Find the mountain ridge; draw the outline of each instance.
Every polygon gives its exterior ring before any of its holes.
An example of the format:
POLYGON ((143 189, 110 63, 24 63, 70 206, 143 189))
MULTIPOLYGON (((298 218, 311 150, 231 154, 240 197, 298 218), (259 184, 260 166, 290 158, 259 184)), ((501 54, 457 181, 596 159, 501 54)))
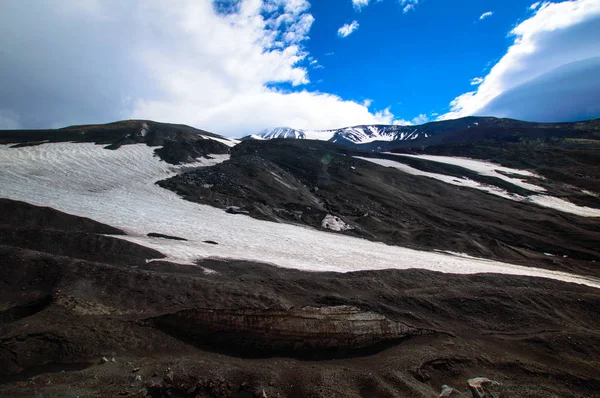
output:
POLYGON ((280 127, 263 130, 261 133, 245 136, 240 140, 297 139, 313 139, 333 142, 343 145, 362 149, 380 151, 392 149, 396 146, 409 147, 419 147, 423 145, 434 145, 446 142, 449 138, 454 144, 458 141, 469 142, 476 140, 493 138, 494 134, 499 137, 524 135, 530 138, 569 137, 578 137, 585 129, 594 132, 599 131, 600 119, 596 119, 574 122, 538 123, 505 118, 483 117, 470 116, 457 119, 429 122, 424 124, 407 126, 378 124, 349 126, 330 130, 309 130, 280 127))

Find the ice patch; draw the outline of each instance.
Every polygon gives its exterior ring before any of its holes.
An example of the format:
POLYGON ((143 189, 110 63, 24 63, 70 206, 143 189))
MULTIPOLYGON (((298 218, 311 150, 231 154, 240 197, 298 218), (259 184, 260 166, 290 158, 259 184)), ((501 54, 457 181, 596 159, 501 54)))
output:
POLYGON ((219 209, 186 201, 174 193, 156 186, 155 182, 172 176, 180 170, 154 156, 154 149, 142 144, 124 146, 116 150, 106 150, 101 146, 88 143, 53 143, 32 147, 12 148, 0 144, 0 196, 41 206, 49 206, 64 212, 90 218, 124 230, 130 235, 120 238, 158 250, 167 255, 167 261, 190 263, 199 258, 230 258, 269 263, 284 267, 312 271, 346 272, 364 270, 421 268, 441 272, 462 274, 485 273, 497 273, 550 278, 600 288, 600 280, 561 272, 527 267, 475 258, 469 258, 448 254, 414 250, 294 225, 256 220, 250 217, 229 214, 219 209), (146 236, 150 231, 182 237, 189 241, 153 239, 146 236), (205 244, 205 240, 216 241, 218 245, 205 244))

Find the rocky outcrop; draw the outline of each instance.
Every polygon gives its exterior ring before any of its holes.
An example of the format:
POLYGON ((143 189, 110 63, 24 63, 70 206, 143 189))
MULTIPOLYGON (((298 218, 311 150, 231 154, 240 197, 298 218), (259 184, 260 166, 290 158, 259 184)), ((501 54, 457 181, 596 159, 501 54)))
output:
POLYGON ((335 306, 333 307, 308 307, 288 309, 246 309, 224 310, 202 309, 185 310, 174 314, 165 315, 154 319, 155 324, 165 331, 180 336, 184 335, 194 343, 215 345, 250 354, 266 354, 274 352, 300 355, 319 350, 352 350, 372 347, 383 343, 397 341, 411 335, 420 334, 420 330, 373 312, 366 312, 352 306, 335 306))
POLYGON ((498 386, 501 384, 485 377, 477 377, 468 380, 467 382, 468 386, 471 391, 473 398, 493 398, 495 397, 494 393, 498 386))
POLYGON ((162 234, 158 233, 151 232, 147 234, 148 237, 152 237, 166 239, 182 241, 187 241, 187 239, 175 236, 162 234))

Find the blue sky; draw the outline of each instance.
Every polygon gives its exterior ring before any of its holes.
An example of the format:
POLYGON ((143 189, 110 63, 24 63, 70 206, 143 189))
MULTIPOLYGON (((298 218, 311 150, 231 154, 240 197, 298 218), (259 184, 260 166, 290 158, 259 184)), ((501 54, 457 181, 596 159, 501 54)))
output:
POLYGON ((508 34, 518 21, 531 16, 530 6, 533 1, 511 0, 496 1, 467 0, 453 1, 451 6, 440 7, 439 1, 430 0, 421 2, 411 11, 403 13, 403 6, 396 1, 388 0, 373 3, 357 12, 350 0, 328 0, 312 2, 311 12, 315 18, 306 47, 324 68, 310 70, 311 89, 335 93, 344 98, 360 101, 371 99, 375 108, 390 107, 391 112, 410 119, 420 114, 444 113, 456 95, 471 90, 470 80, 475 77, 484 76, 491 65, 505 54, 512 41, 508 34), (347 37, 341 38, 336 34, 339 27, 353 21, 359 22, 359 28, 347 37), (483 20, 479 19, 481 15, 492 10, 493 15, 483 20))
POLYGON ((240 136, 277 126, 311 129, 328 129, 360 124, 417 124, 472 115, 506 117, 534 121, 570 121, 600 117, 600 0, 558 0, 541 2, 514 0, 191 0, 177 0, 175 4, 159 0, 37 0, 34 6, 20 0, 3 0, 0 9, 0 128, 44 128, 136 118, 187 124, 228 136, 240 136))

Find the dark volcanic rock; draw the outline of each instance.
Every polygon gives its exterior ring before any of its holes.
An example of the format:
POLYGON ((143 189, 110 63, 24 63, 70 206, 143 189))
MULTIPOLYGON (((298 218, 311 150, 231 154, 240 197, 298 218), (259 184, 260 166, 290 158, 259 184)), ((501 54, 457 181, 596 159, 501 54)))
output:
POLYGON ((303 355, 321 355, 333 351, 352 351, 376 346, 386 342, 399 341, 409 336, 424 333, 422 331, 402 323, 396 322, 376 313, 366 312, 352 306, 335 306, 333 307, 314 307, 294 308, 287 310, 259 309, 246 309, 238 310, 222 309, 218 310, 204 309, 187 310, 159 317, 153 320, 161 329, 178 336, 186 337, 190 341, 201 346, 212 345, 230 352, 242 353, 262 357, 285 354, 294 356, 303 355))
POLYGON ((35 250, 61 256, 66 256, 93 261, 134 265, 145 264, 146 259, 164 258, 163 254, 155 250, 140 246, 124 240, 105 235, 105 234, 124 235, 123 231, 87 218, 75 216, 45 207, 39 207, 22 202, 5 199, 0 199, 0 245, 7 245, 35 250))
POLYGON ((121 230, 98 222, 87 218, 67 214, 48 207, 42 207, 36 206, 23 202, 0 198, 0 226, 7 228, 48 229, 75 232, 80 232, 101 234, 124 235, 125 233, 121 230))
POLYGON ((15 144, 14 147, 33 145, 48 142, 90 142, 106 145, 107 149, 117 149, 124 145, 145 143, 149 146, 161 146, 154 151, 160 158, 169 163, 176 164, 191 162, 196 158, 211 154, 228 154, 230 149, 227 145, 209 138, 224 138, 214 134, 185 125, 161 123, 141 120, 127 120, 108 124, 73 126, 52 130, 0 130, 0 144, 15 144))
POLYGON ((152 237, 167 239, 183 241, 187 241, 187 239, 179 237, 157 233, 151 232, 152 233, 148 233, 147 236, 152 237))
POLYGON ((497 390, 500 385, 500 383, 489 379, 485 377, 478 377, 467 380, 467 383, 472 394, 473 398, 491 398, 495 397, 494 391, 497 390))

